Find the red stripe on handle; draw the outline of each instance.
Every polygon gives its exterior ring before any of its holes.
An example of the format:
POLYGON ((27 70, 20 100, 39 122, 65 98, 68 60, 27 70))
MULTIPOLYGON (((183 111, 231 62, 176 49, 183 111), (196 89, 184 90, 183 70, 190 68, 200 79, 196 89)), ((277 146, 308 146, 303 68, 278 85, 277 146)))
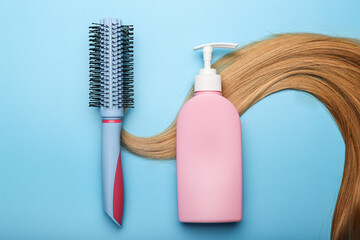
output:
POLYGON ((123 121, 121 120, 102 120, 102 123, 120 123, 123 121))
POLYGON ((121 153, 119 153, 115 177, 114 187, 113 202, 113 215, 115 220, 121 225, 122 225, 122 221, 124 206, 124 189, 123 176, 121 162, 121 153))

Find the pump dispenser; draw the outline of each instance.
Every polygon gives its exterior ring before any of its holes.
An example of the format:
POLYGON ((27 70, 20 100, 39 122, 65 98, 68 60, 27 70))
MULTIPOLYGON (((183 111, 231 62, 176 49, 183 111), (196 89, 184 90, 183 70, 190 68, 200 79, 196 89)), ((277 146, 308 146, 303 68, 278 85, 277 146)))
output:
POLYGON ((212 52, 213 48, 227 48, 232 49, 236 48, 239 44, 227 43, 212 43, 208 44, 200 45, 194 48, 194 50, 202 49, 203 51, 204 68, 199 70, 199 74, 195 77, 195 81, 194 88, 195 92, 200 91, 217 91, 221 92, 222 88, 221 87, 221 76, 217 74, 215 69, 211 68, 212 52))
POLYGON ((198 46, 193 49, 203 49, 204 67, 195 78, 194 90, 196 95, 185 103, 178 115, 177 124, 176 156, 177 164, 178 207, 179 221, 193 223, 210 223, 233 222, 241 221, 242 217, 242 160, 241 137, 241 127, 239 115, 232 103, 221 95, 221 76, 217 74, 215 69, 211 68, 212 48, 236 48, 238 44, 226 43, 212 43, 198 46))

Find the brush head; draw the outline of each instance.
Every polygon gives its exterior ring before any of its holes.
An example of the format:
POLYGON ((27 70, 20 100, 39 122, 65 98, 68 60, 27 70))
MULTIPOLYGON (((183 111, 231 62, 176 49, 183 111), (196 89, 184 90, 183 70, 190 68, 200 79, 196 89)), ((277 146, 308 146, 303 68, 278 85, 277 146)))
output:
POLYGON ((91 26, 89 31, 90 45, 90 96, 89 107, 100 107, 103 117, 122 117, 124 108, 132 108, 134 104, 133 81, 133 25, 122 25, 119 19, 108 18, 100 20, 100 23, 95 23, 91 26))

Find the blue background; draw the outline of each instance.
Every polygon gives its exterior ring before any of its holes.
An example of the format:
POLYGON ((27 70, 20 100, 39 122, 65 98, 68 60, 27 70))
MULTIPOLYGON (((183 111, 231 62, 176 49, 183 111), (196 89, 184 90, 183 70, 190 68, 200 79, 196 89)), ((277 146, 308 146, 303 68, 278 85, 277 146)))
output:
MULTIPOLYGON (((345 146, 337 125, 325 107, 315 98, 302 92, 286 91, 274 94, 258 103, 242 115, 244 189, 243 222, 231 224, 181 224, 177 219, 176 178, 175 160, 163 161, 143 159, 123 150, 123 164, 126 192, 123 229, 118 229, 103 213, 101 205, 100 148, 100 118, 97 109, 88 109, 88 26, 102 17, 121 17, 125 24, 135 24, 135 85, 136 99, 135 108, 126 115, 124 128, 135 135, 148 136, 159 133, 169 125, 177 114, 198 70, 202 67, 201 53, 191 51, 198 44, 218 41, 245 44, 262 39, 274 33, 299 32, 314 32, 347 37, 360 38, 360 1, 299 1, 261 1, 257 0, 235 1, 159 1, 75 1, 71 0, 55 1, 34 0, 30 1, 0 0, 1 35, 0 40, 0 224, 0 239, 253 239, 329 239, 332 215, 342 175, 345 146)), ((228 51, 215 52, 216 60, 228 51)))

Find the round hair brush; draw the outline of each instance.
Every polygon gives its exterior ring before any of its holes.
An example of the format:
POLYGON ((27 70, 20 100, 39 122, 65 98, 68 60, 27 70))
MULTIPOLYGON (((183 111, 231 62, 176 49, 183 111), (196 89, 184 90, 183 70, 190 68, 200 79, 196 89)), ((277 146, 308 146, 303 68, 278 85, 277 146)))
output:
POLYGON ((120 138, 124 109, 133 107, 133 35, 133 27, 130 25, 122 25, 120 19, 108 18, 100 19, 100 23, 94 23, 90 28, 89 34, 90 38, 90 96, 89 107, 99 107, 102 120, 102 175, 103 201, 104 211, 118 226, 122 226, 122 220, 124 204, 124 187, 121 163, 121 155, 120 151, 121 147, 120 138))

